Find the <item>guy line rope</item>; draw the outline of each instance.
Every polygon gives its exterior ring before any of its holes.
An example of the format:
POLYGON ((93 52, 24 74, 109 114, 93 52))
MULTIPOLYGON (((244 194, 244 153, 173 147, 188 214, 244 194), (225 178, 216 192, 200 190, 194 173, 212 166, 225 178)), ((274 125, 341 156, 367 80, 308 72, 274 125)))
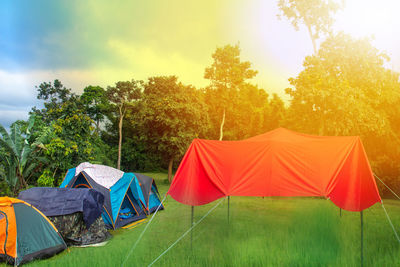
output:
MULTIPOLYGON (((383 203, 383 199, 381 203, 381 204, 384 211, 389 222, 389 223, 391 226, 398 242, 400 243, 400 239, 398 234, 388 214, 383 203)), ((373 175, 387 188, 400 200, 400 197, 388 186, 375 174, 373 175)))
POLYGON ((146 225, 146 226, 143 230, 139 237, 135 243, 132 247, 131 249, 124 260, 121 265, 121 267, 125 264, 127 260, 130 256, 133 251, 134 250, 141 239, 149 226, 157 213, 162 204, 165 200, 167 196, 167 194, 166 193, 163 199, 160 203, 153 215, 146 225))
POLYGON ((195 227, 205 218, 218 206, 221 204, 224 199, 222 199, 213 207, 198 221, 194 224, 180 237, 163 252, 154 260, 148 265, 148 267, 152 266, 155 263, 165 254, 173 247, 184 237, 195 227))

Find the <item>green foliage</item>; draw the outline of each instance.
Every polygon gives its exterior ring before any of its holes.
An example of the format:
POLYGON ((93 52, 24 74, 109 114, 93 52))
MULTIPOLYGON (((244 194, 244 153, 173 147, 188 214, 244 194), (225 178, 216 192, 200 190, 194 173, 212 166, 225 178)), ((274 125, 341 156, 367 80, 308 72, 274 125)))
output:
POLYGON ((120 169, 121 155, 123 128, 124 117, 125 117, 128 107, 136 105, 136 104, 141 97, 143 81, 137 80, 139 81, 131 80, 133 81, 117 82, 115 87, 108 87, 106 93, 108 98, 111 103, 111 109, 115 113, 114 117, 117 117, 119 122, 118 125, 119 140, 118 145, 118 150, 117 169, 120 169))
POLYGON ((35 121, 35 117, 31 116, 28 123, 24 124, 26 128, 25 132, 22 132, 20 127, 21 123, 15 123, 10 126, 10 135, 1 124, 0 127, 0 132, 1 136, 0 141, 0 155, 1 171, 0 176, 2 176, 10 191, 16 193, 19 189, 28 187, 26 180, 30 178, 40 164, 40 158, 35 157, 35 153, 37 149, 41 149, 37 146, 37 142, 29 143, 31 131, 35 121))
POLYGON ((34 113, 39 117, 40 117, 44 120, 46 124, 50 124, 54 120, 55 120, 64 115, 65 109, 64 104, 68 102, 73 103, 79 103, 77 96, 71 92, 71 89, 66 88, 60 81, 56 79, 53 83, 42 82, 37 88, 36 86, 38 92, 37 99, 44 100, 44 109, 40 110, 36 109, 36 107, 33 108, 32 113, 34 113))
POLYGON ((92 143, 94 139, 92 121, 82 110, 77 109, 61 118, 56 120, 50 127, 53 129, 51 138, 48 143, 45 144, 45 155, 48 159, 50 163, 50 167, 53 172, 56 172, 56 178, 61 177, 66 170, 75 166, 84 161, 90 161, 94 159, 93 154, 94 147, 92 143))
MULTIPOLYGON (((3 196, 12 196, 13 194, 13 193, 10 189, 9 184, 7 181, 7 175, 3 166, 3 164, 0 164, 0 197, 3 196)), ((3 150, 2 152, 0 148, 0 153, 4 153, 4 151, 3 150)))
POLYGON ((140 99, 141 95, 141 87, 143 83, 142 81, 138 80, 133 80, 131 81, 123 81, 117 82, 115 86, 113 87, 108 87, 106 93, 109 101, 119 107, 121 106, 123 108, 131 102, 135 100, 140 99))
POLYGON ((367 40, 354 40, 347 35, 341 33, 333 37, 328 38, 322 45, 317 55, 308 57, 304 61, 304 70, 295 78, 288 79, 295 89, 288 88, 286 92, 292 97, 290 110, 291 114, 291 124, 297 129, 304 131, 328 135, 359 135, 363 136, 372 135, 382 136, 387 134, 391 131, 389 122, 386 118, 383 106, 399 98, 399 93, 394 89, 399 87, 396 76, 383 67, 386 57, 373 48, 367 40))
POLYGON ((257 75, 257 71, 251 69, 251 63, 248 61, 240 61, 240 49, 238 44, 234 46, 228 45, 217 48, 215 52, 212 55, 213 61, 212 65, 205 70, 204 78, 209 79, 214 87, 218 90, 224 91, 229 90, 237 90, 247 79, 251 79, 257 75))
MULTIPOLYGON (((240 50, 239 45, 232 46, 227 44, 226 46, 217 48, 215 52, 212 54, 213 62, 211 66, 206 68, 205 71, 204 78, 209 79, 211 83, 209 87, 206 90, 206 98, 208 103, 210 118, 214 129, 213 130, 214 133, 219 132, 219 139, 222 140, 224 132, 224 124, 226 119, 227 122, 234 120, 234 115, 238 102, 238 92, 248 79, 251 79, 256 76, 257 71, 251 69, 251 63, 248 61, 241 61, 240 56, 240 50)), ((228 131, 233 129, 228 127, 228 131)))
POLYGON ((13 196, 14 194, 12 190, 10 189, 9 185, 6 181, 0 180, 0 197, 5 196, 13 196))
POLYGON ((62 84, 57 78, 56 80, 54 80, 53 84, 45 82, 41 83, 37 89, 38 93, 37 97, 38 99, 47 100, 44 106, 48 109, 54 108, 65 102, 70 98, 71 94, 71 89, 68 89, 64 86, 62 84))
POLYGON ((262 133, 271 129, 270 127, 279 126, 284 108, 283 103, 278 96, 274 95, 272 100, 274 103, 274 114, 272 111, 266 91, 248 82, 248 80, 254 78, 258 71, 251 69, 251 63, 247 61, 241 61, 240 56, 240 49, 238 45, 235 46, 227 45, 224 47, 218 48, 212 56, 214 60, 213 64, 205 70, 205 78, 209 79, 211 84, 205 89, 204 97, 211 123, 210 130, 208 134, 208 138, 216 139, 221 138, 223 133, 225 140, 239 140, 262 133), (224 132, 220 131, 223 125, 224 132))
POLYGON ((209 123, 205 105, 202 100, 201 92, 190 86, 186 86, 178 82, 176 76, 160 76, 149 78, 148 82, 144 85, 143 101, 140 106, 140 120, 143 131, 142 135, 145 139, 148 147, 152 152, 157 154, 167 161, 178 158, 182 156, 193 139, 201 137, 207 132, 209 123))
POLYGON ((108 100, 106 96, 106 91, 102 87, 98 86, 87 86, 84 90, 83 94, 79 97, 85 107, 88 116, 96 122, 96 128, 98 132, 100 123, 101 123, 109 109, 109 104, 108 100))
POLYGON ((54 178, 53 174, 50 169, 45 169, 38 179, 37 182, 38 186, 43 187, 50 187, 54 186, 54 178))
MULTIPOLYGON (((35 137, 39 140, 38 144, 43 150, 41 155, 44 159, 43 164, 55 179, 54 183, 57 184, 63 176, 66 170, 75 166, 84 161, 90 161, 94 159, 93 155, 94 151, 96 136, 94 132, 93 121, 87 114, 93 115, 96 119, 100 120, 103 115, 96 113, 103 110, 98 106, 104 104, 104 90, 98 87, 87 87, 83 97, 79 97, 72 93, 70 89, 65 88, 60 81, 55 80, 53 84, 49 83, 42 83, 38 88, 38 99, 44 100, 44 108, 41 110, 33 109, 32 113, 36 115, 39 119, 39 126, 33 129, 35 137)), ((48 176, 40 176, 40 183, 50 182, 44 178, 48 176)))
POLYGON ((240 61, 240 50, 239 45, 232 46, 227 44, 226 46, 217 48, 215 52, 212 54, 213 62, 211 66, 206 68, 205 71, 204 78, 209 79, 211 83, 210 88, 217 91, 216 92, 220 98, 220 103, 222 104, 222 108, 226 108, 231 100, 232 100, 235 94, 246 81, 253 78, 257 75, 257 71, 251 69, 251 63, 248 61, 240 61))
POLYGON ((126 137, 124 142, 122 146, 122 154, 121 169, 127 171, 151 171, 160 170, 163 162, 162 158, 159 152, 155 152, 147 149, 145 141, 141 138, 135 135, 132 135, 132 138, 126 137))
POLYGON ((100 164, 114 167, 115 162, 111 159, 115 158, 114 156, 116 153, 113 154, 113 150, 112 144, 108 144, 102 140, 99 136, 95 135, 92 140, 91 142, 93 150, 92 151, 91 158, 92 156, 91 162, 95 164, 100 164))
POLYGON ((110 107, 111 113, 109 114, 111 122, 114 118, 118 118, 120 124, 123 120, 129 107, 134 106, 135 102, 141 99, 141 96, 143 88, 143 81, 137 80, 133 80, 131 81, 123 81, 117 82, 114 87, 108 87, 106 92, 106 96, 111 106, 110 107))
POLYGON ((272 96, 272 98, 269 103, 268 125, 268 128, 272 130, 282 126, 284 119, 288 116, 286 115, 287 111, 283 101, 278 95, 274 93, 272 96))
POLYGON ((278 7, 281 13, 278 17, 285 16, 289 20, 296 30, 300 29, 299 28, 299 24, 303 24, 306 26, 310 36, 313 43, 314 53, 318 52, 317 51, 316 42, 323 34, 327 34, 331 32, 331 27, 334 21, 332 17, 342 6, 336 2, 332 0, 279 0, 278 7))

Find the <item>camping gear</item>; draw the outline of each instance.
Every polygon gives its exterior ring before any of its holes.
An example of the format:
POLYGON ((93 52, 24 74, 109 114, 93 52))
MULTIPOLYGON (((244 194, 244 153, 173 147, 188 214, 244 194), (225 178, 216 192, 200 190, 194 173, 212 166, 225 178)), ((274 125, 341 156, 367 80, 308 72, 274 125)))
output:
POLYGON ((219 141, 195 139, 188 149, 178 169, 168 192, 174 199, 181 203, 194 206, 208 203, 225 196, 322 196, 330 200, 340 208, 350 211, 361 211, 382 200, 381 199, 367 157, 360 139, 358 136, 332 137, 306 135, 280 128, 261 135, 241 141, 219 141))
POLYGON ((85 223, 84 224, 83 213, 81 212, 76 212, 71 214, 55 216, 48 217, 59 230, 60 235, 61 234, 68 246, 80 246, 84 247, 88 246, 103 245, 107 243, 107 242, 112 236, 108 231, 106 226, 101 216, 100 216, 93 222, 88 229, 85 223))
POLYGON ((126 173, 111 167, 96 164, 92 164, 85 162, 74 168, 68 170, 63 182, 60 187, 63 188, 92 188, 101 193, 104 197, 104 201, 102 217, 108 228, 115 229, 144 218, 146 218, 146 211, 147 209, 146 200, 143 194, 139 181, 133 173, 126 173))
MULTIPOLYGON (((137 173, 134 173, 134 174, 138 180, 144 197, 146 202, 145 202, 147 210, 148 210, 148 214, 150 214, 154 212, 160 204, 160 198, 158 190, 155 182, 154 179, 145 175, 137 173)), ((160 210, 164 209, 163 208, 162 204, 159 209, 160 210)))
POLYGON ((74 189, 76 188, 56 188, 36 187, 20 192, 18 198, 27 202, 34 206, 50 219, 57 228, 67 244, 77 246, 83 246, 96 244, 104 242, 111 237, 106 228, 101 216, 103 208, 104 196, 100 193, 92 189, 84 188, 74 189))
POLYGON ((14 265, 19 265, 38 258, 44 258, 52 256, 64 250, 67 246, 53 224, 38 210, 30 204, 18 199, 6 197, 0 197, 0 259, 14 265))

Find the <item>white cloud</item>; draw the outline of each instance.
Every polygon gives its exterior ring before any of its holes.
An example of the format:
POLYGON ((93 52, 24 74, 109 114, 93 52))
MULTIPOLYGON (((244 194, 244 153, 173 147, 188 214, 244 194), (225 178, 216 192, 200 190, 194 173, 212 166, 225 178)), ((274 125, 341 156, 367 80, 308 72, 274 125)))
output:
POLYGON ((17 120, 27 120, 28 118, 28 114, 29 110, 24 109, 16 110, 5 110, 0 107, 0 124, 4 126, 5 128, 9 128, 10 125, 17 120))
POLYGON ((31 81, 31 77, 28 76, 23 73, 17 73, 0 70, 0 105, 18 106, 16 107, 24 106, 35 103, 35 92, 34 87, 31 81))

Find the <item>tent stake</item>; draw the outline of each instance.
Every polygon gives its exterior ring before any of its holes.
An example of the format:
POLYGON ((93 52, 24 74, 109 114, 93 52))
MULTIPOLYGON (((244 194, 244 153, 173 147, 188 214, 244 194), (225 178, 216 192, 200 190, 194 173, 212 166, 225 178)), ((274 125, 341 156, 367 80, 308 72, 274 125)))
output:
MULTIPOLYGON (((194 223, 194 206, 191 206, 191 227, 193 227, 194 223)), ((193 233, 193 230, 189 233, 191 233, 191 251, 192 249, 193 233)))
POLYGON ((363 267, 363 211, 360 211, 360 215, 361 227, 361 267, 363 267))
POLYGON ((342 217, 342 209, 340 207, 340 217, 342 217))

